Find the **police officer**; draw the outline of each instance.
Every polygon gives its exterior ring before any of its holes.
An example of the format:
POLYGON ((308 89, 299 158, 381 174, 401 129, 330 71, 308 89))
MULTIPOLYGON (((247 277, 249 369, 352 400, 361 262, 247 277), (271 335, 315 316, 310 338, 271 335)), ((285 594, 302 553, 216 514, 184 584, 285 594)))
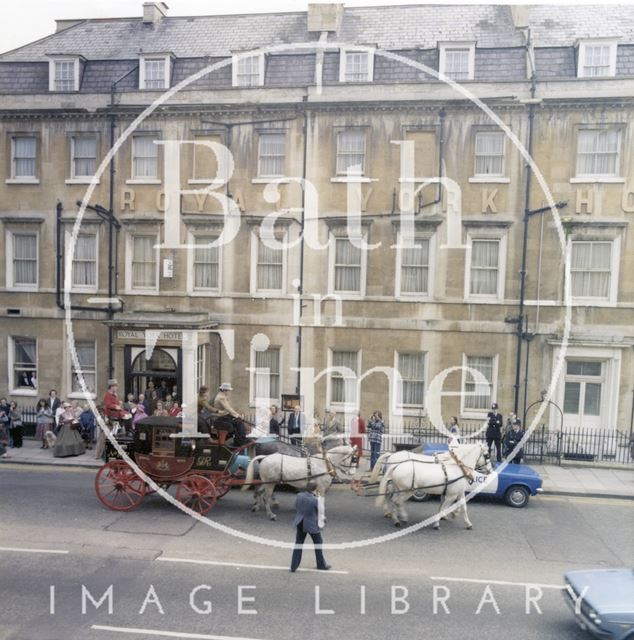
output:
POLYGON ((486 439, 489 455, 491 455, 492 444, 495 444, 496 450, 496 458, 497 462, 501 462, 501 433, 503 421, 503 416, 498 410, 498 405, 493 403, 490 411, 487 416, 488 420, 486 434, 486 439))
MULTIPOLYGON (((504 435, 504 443, 505 455, 510 455, 513 450, 520 441, 524 435, 524 432, 521 427, 521 421, 516 418, 513 422, 512 429, 504 435)), ((520 448, 511 462, 515 464, 520 464, 523 457, 523 449, 520 448)))

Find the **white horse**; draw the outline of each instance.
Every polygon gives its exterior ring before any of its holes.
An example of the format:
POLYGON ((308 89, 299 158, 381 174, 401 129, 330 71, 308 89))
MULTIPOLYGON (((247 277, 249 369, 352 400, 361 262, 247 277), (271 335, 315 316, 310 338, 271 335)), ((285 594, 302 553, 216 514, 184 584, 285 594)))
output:
POLYGON ((254 497, 254 504, 251 510, 256 511, 262 506, 271 520, 277 520, 271 509, 271 500, 276 484, 284 482, 298 488, 305 488, 309 480, 315 481, 319 494, 324 495, 332 482, 334 475, 342 479, 349 479, 354 474, 353 463, 353 458, 356 454, 356 447, 345 445, 341 445, 323 453, 301 458, 276 453, 253 458, 249 464, 242 490, 248 489, 251 484, 255 484, 254 497), (260 483, 254 481, 255 467, 258 462, 260 483))
MULTIPOLYGON (((478 470, 489 473, 492 469, 487 448, 482 442, 468 445, 461 445, 459 452, 449 452, 446 460, 430 463, 413 458, 389 467, 380 484, 376 505, 380 507, 385 506, 385 510, 396 526, 408 521, 408 515, 403 504, 417 490, 423 490, 429 494, 442 496, 438 515, 433 528, 438 529, 443 511, 463 497, 473 477, 473 470, 478 470)), ((466 501, 453 513, 454 518, 460 508, 463 512, 466 528, 470 530, 473 526, 468 517, 466 501)))
MULTIPOLYGON (((379 457, 373 468, 368 482, 373 483, 377 482, 384 466, 386 472, 391 467, 408 460, 419 460, 426 463, 433 463, 437 461, 445 461, 451 459, 449 451, 442 451, 435 454, 427 454, 417 453, 407 450, 403 450, 398 452, 386 452, 379 457)), ((467 444, 463 444, 452 448, 451 451, 459 452, 465 447, 471 446, 467 444)))

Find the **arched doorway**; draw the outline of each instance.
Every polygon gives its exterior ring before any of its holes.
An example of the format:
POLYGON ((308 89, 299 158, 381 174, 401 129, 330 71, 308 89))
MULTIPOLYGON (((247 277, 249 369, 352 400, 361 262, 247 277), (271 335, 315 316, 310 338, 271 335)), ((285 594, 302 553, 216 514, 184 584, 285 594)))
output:
POLYGON ((180 372, 177 361, 178 355, 172 354, 175 350, 171 349, 155 348, 152 352, 151 357, 147 359, 145 350, 141 350, 131 358, 131 362, 126 373, 126 393, 133 393, 137 398, 140 393, 144 393, 148 387, 149 382, 153 382, 157 389, 164 383, 170 393, 174 385, 180 386, 179 379, 180 372))

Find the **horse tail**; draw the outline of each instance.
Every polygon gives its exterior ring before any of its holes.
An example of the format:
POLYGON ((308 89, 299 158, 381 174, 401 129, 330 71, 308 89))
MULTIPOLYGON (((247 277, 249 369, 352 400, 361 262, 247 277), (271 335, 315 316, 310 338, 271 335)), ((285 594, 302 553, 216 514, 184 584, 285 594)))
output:
POLYGON ((377 497, 375 503, 376 507, 381 507, 384 505, 387 489, 388 484, 391 480, 394 466, 390 466, 386 472, 383 476, 380 483, 377 497))
POLYGON ((246 476, 243 484, 241 488, 242 491, 246 491, 250 487, 253 482, 254 478, 255 464, 267 456, 261 455, 253 458, 248 465, 247 470, 246 476))
POLYGON ((372 483, 377 481, 383 464, 384 459, 388 458, 393 452, 387 452, 381 455, 380 455, 372 470, 372 472, 369 481, 372 483))

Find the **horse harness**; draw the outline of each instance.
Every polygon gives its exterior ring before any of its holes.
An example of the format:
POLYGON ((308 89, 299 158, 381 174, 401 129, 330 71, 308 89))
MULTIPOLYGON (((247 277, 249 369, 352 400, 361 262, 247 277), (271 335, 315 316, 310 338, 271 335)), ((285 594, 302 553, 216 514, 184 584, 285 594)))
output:
MULTIPOLYGON (((337 473, 337 469, 325 452, 323 457, 326 467, 326 472, 312 475, 312 466, 311 461, 314 456, 306 456, 307 464, 307 474, 305 478, 298 478, 293 481, 310 480, 328 475, 334 478, 337 473)), ((280 476, 283 482, 283 472, 284 454, 281 454, 280 467, 280 476)), ((257 484, 260 486, 266 484, 275 484, 279 482, 279 480, 271 481, 264 481, 260 480, 257 484)), ((342 462, 348 458, 352 458, 352 454, 348 454, 340 461, 342 462)))
MULTIPOLYGON (((437 452, 433 453, 434 463, 439 464, 443 472, 444 478, 444 482, 436 485, 428 485, 424 487, 415 487, 415 464, 413 464, 412 471, 412 479, 409 491, 414 491, 418 488, 423 489, 429 489, 444 485, 442 496, 445 496, 448 486, 464 478, 466 478, 471 481, 474 479, 473 470, 465 465, 463 461, 458 458, 454 452, 450 450, 449 452, 450 456, 454 462, 460 469, 462 476, 449 480, 445 462, 444 460, 439 460, 437 452)), ((409 462, 416 463, 429 464, 429 462, 410 457, 409 462)))

